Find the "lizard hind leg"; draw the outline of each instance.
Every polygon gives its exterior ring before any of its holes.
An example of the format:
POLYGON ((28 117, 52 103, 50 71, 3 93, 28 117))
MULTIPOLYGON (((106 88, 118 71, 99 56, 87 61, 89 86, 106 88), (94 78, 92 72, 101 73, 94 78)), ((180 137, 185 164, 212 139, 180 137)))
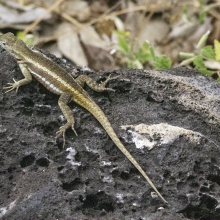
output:
POLYGON ((77 136, 78 136, 74 128, 75 121, 73 115, 73 114, 70 108, 67 104, 71 101, 72 95, 68 93, 62 93, 59 99, 58 103, 61 110, 63 114, 67 121, 67 123, 59 128, 59 129, 56 133, 56 138, 63 136, 63 148, 65 145, 65 133, 68 128, 72 128, 72 129, 76 135, 77 136))
POLYGON ((112 91, 114 92, 115 90, 111 88, 107 88, 105 87, 108 82, 112 80, 116 79, 120 76, 111 77, 111 75, 109 75, 107 79, 100 84, 99 85, 96 81, 89 77, 85 75, 81 75, 76 78, 77 83, 78 83, 83 87, 85 83, 93 90, 99 92, 108 91, 112 91))

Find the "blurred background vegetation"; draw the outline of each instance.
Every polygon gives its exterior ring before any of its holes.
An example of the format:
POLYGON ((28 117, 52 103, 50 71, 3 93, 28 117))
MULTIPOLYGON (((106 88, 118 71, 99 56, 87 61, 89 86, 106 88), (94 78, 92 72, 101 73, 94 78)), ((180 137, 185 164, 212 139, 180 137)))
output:
POLYGON ((199 70, 202 74, 207 75, 219 80, 220 60, 220 1, 208 0, 138 0, 0 0, 0 28, 1 33, 13 32, 18 37, 28 44, 33 44, 50 52, 59 57, 63 57, 72 62, 76 65, 85 66, 97 71, 101 70, 106 71, 122 68, 140 68, 167 69, 173 67, 186 65, 187 66, 199 70))

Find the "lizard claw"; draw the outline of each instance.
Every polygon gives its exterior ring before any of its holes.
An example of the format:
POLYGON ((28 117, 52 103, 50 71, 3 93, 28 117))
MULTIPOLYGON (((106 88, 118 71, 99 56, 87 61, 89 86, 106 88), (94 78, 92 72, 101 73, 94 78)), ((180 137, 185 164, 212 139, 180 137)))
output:
POLYGON ((115 89, 109 88, 105 88, 106 91, 110 91, 115 92, 115 89))
POLYGON ((110 74, 105 81, 101 83, 101 86, 105 87, 108 82, 115 79, 119 78, 119 76, 111 77, 112 74, 110 74))
POLYGON ((65 145, 65 131, 61 131, 61 128, 63 127, 60 127, 59 131, 56 132, 56 138, 55 136, 56 139, 62 135, 63 135, 63 149, 65 145))
POLYGON ((68 128, 71 127, 74 132, 76 136, 78 136, 74 128, 74 127, 73 123, 72 125, 69 123, 64 124, 66 125, 61 126, 57 132, 56 133, 56 139, 62 135, 63 137, 63 149, 65 145, 65 133, 68 128))
POLYGON ((74 128, 74 125, 71 126, 71 127, 76 136, 78 136, 78 135, 74 128))
POLYGON ((14 89, 16 89, 16 94, 20 85, 19 81, 17 81, 13 78, 14 83, 7 83, 7 85, 10 85, 2 88, 6 90, 5 93, 7 93, 13 90, 14 89))
POLYGON ((115 90, 111 88, 107 88, 105 87, 108 82, 115 79, 119 78, 119 76, 111 77, 112 74, 110 74, 105 81, 102 82, 99 86, 103 88, 103 90, 108 91, 116 92, 115 91, 115 90))
POLYGON ((62 135, 63 137, 63 149, 65 145, 65 133, 68 127, 65 125, 63 125, 63 127, 62 125, 56 133, 56 139, 62 135))

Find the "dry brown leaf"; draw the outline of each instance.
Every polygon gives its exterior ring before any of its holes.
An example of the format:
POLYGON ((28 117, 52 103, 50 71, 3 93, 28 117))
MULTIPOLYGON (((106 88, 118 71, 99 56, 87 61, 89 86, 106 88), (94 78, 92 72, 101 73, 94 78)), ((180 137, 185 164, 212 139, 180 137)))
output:
POLYGON ((205 65, 208 69, 219 70, 220 70, 220 62, 219 61, 211 60, 206 60, 208 61, 204 61, 205 65))
POLYGON ((78 21, 83 21, 88 20, 88 19, 91 15, 90 6, 89 8, 88 2, 80 0, 65 0, 63 4, 62 3, 61 8, 60 10, 73 17, 76 17, 78 21))
POLYGON ((58 46, 63 55, 65 56, 72 61, 77 65, 86 66, 88 66, 88 62, 83 49, 80 42, 77 32, 73 30, 73 27, 68 23, 62 23, 58 29, 58 33, 62 33, 63 34, 58 34, 59 36, 57 40, 58 40, 58 46))
POLYGON ((100 37, 94 28, 95 27, 89 26, 84 28, 79 31, 80 37, 82 41, 85 45, 89 45, 99 48, 103 48, 101 49, 107 50, 109 46, 108 43, 101 39, 100 37))
MULTIPOLYGON (((0 18, 1 22, 0 25, 0 29, 3 25, 5 28, 6 24, 12 25, 10 24, 26 24, 32 22, 38 18, 42 16, 46 13, 46 10, 42 8, 32 8, 32 9, 29 7, 19 6, 19 11, 17 8, 9 7, 4 6, 6 5, 0 4, 0 18), (28 7, 28 11, 27 9, 28 7)), ((47 14, 49 15, 45 18, 48 19, 51 17, 51 14, 47 14)))
POLYGON ((96 23, 95 26, 98 33, 102 36, 102 35, 106 35, 110 38, 111 38, 113 30, 115 29, 115 22, 111 19, 103 19, 103 20, 96 23))
POLYGON ((63 55, 65 55, 68 59, 72 60, 76 64, 82 66, 88 66, 94 69, 111 69, 115 65, 112 57, 109 53, 110 47, 110 41, 106 41, 102 40, 93 27, 86 27, 77 32, 74 29, 71 24, 67 23, 63 24, 59 27, 58 38, 58 46, 63 55))
POLYGON ((193 33, 195 32, 195 31, 199 26, 200 25, 197 19, 191 19, 191 21, 185 21, 182 19, 180 19, 180 20, 173 24, 171 32, 170 32, 168 37, 171 38, 185 37, 189 36, 193 33))
POLYGON ((158 41, 162 41, 168 33, 169 29, 169 27, 167 23, 160 19, 152 19, 148 22, 145 20, 147 19, 146 16, 143 20, 142 24, 142 28, 141 28, 139 37, 138 42, 139 46, 140 45, 147 40, 148 41, 152 44, 153 44, 158 41), (145 24, 146 22, 146 26, 145 24))

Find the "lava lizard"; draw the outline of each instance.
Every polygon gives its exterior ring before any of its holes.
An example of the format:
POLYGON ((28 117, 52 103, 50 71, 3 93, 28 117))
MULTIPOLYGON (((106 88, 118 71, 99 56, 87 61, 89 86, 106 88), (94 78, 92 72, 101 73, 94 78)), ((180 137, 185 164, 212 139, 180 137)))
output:
POLYGON ((14 89, 17 91, 20 86, 27 84, 32 81, 32 76, 38 80, 47 90, 60 96, 58 104, 64 115, 67 121, 66 125, 61 126, 56 134, 56 138, 62 135, 65 143, 65 131, 70 128, 77 134, 74 128, 74 119, 73 114, 70 108, 67 104, 72 101, 73 101, 89 111, 100 123, 116 145, 145 178, 151 186, 166 204, 167 202, 159 192, 152 182, 136 161, 126 149, 121 142, 114 131, 110 123, 105 115, 98 105, 97 105, 83 88, 85 83, 92 89, 98 92, 107 91, 114 91, 112 88, 104 88, 108 81, 117 78, 115 77, 108 77, 105 81, 100 84, 98 84, 92 79, 85 75, 81 75, 75 79, 64 69, 43 54, 37 50, 27 46, 22 40, 20 40, 11 33, 0 35, 0 45, 7 51, 16 58, 22 73, 25 78, 21 80, 17 81, 13 79, 15 83, 8 83, 8 86, 3 88, 8 92, 14 89))

